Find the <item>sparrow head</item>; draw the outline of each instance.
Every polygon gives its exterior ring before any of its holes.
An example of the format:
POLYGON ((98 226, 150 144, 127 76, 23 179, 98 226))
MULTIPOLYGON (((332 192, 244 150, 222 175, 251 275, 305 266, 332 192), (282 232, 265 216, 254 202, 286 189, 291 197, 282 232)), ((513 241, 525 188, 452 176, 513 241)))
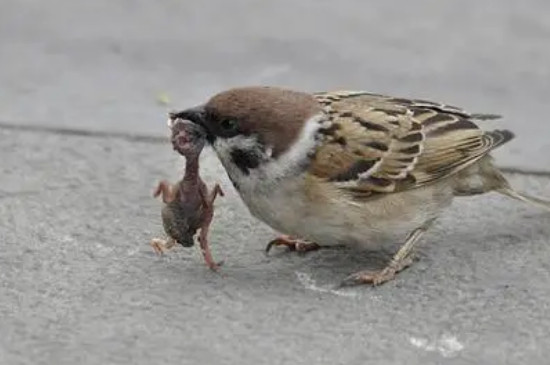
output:
POLYGON ((229 164, 233 164, 245 174, 250 170, 270 161, 275 160, 288 153, 301 137, 308 122, 321 114, 322 110, 320 105, 311 94, 284 89, 271 87, 245 87, 227 90, 212 97, 206 104, 179 112, 171 114, 172 119, 180 118, 191 121, 203 127, 206 131, 208 141, 215 149, 227 169, 229 164))

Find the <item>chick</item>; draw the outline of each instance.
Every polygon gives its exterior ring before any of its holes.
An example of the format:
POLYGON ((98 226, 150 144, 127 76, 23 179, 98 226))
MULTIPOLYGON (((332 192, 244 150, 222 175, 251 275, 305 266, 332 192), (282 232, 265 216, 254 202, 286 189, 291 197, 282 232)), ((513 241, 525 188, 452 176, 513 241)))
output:
POLYGON ((214 208, 213 204, 218 194, 224 196, 222 189, 217 183, 210 193, 199 173, 199 158, 206 141, 206 134, 202 128, 188 121, 176 120, 172 127, 172 147, 186 159, 184 177, 174 185, 165 180, 160 181, 154 192, 154 198, 162 194, 162 199, 165 204, 161 212, 163 226, 168 238, 167 240, 156 238, 152 239, 150 243, 157 254, 163 254, 164 250, 171 249, 177 242, 186 248, 194 245, 194 236, 200 228, 199 240, 201 251, 207 266, 213 270, 217 270, 220 264, 215 262, 210 251, 208 241, 208 231, 213 218, 214 208))

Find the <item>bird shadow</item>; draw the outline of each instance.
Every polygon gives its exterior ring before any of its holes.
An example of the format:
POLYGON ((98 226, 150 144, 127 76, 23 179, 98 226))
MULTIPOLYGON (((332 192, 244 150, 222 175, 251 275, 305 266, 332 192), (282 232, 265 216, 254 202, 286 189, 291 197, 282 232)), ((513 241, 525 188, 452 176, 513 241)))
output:
POLYGON ((285 249, 279 249, 266 256, 266 261, 272 265, 277 266, 284 266, 286 270, 288 267, 294 272, 307 270, 315 273, 315 277, 322 281, 337 284, 348 275, 361 270, 377 271, 383 269, 389 262, 393 256, 393 252, 385 249, 375 250, 367 250, 346 246, 336 246, 334 247, 323 247, 316 251, 303 253, 295 252, 285 249))

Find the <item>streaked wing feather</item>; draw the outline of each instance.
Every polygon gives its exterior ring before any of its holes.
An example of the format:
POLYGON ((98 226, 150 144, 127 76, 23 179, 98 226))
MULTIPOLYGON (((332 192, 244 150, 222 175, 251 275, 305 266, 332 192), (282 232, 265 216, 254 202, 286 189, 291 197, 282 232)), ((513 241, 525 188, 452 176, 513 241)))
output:
POLYGON ((317 151, 311 171, 316 176, 330 180, 343 189, 360 196, 365 197, 378 193, 390 193, 418 187, 448 177, 475 162, 497 146, 511 139, 513 135, 507 131, 483 132, 472 120, 493 119, 497 116, 486 114, 470 114, 460 108, 421 100, 411 100, 361 92, 340 91, 329 93, 318 93, 314 95, 324 107, 332 122, 331 126, 323 131, 325 142, 317 151))

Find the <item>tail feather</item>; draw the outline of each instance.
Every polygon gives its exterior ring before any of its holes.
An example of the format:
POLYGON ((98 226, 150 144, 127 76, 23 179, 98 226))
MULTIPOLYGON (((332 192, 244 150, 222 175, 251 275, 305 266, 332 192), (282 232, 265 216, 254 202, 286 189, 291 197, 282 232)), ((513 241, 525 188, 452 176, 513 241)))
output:
POLYGON ((518 192, 508 187, 504 187, 506 188, 502 188, 495 190, 502 194, 517 200, 525 202, 539 207, 548 211, 550 211, 550 201, 545 200, 535 197, 530 196, 526 194, 518 192))
POLYGON ((489 139, 490 139, 491 145, 491 150, 511 140, 515 137, 514 133, 508 130, 492 130, 494 131, 489 131, 485 133, 485 137, 489 139))
POLYGON ((470 115, 471 118, 477 120, 483 121, 488 120, 493 120, 502 118, 502 116, 500 115, 495 114, 479 113, 475 113, 470 115))

